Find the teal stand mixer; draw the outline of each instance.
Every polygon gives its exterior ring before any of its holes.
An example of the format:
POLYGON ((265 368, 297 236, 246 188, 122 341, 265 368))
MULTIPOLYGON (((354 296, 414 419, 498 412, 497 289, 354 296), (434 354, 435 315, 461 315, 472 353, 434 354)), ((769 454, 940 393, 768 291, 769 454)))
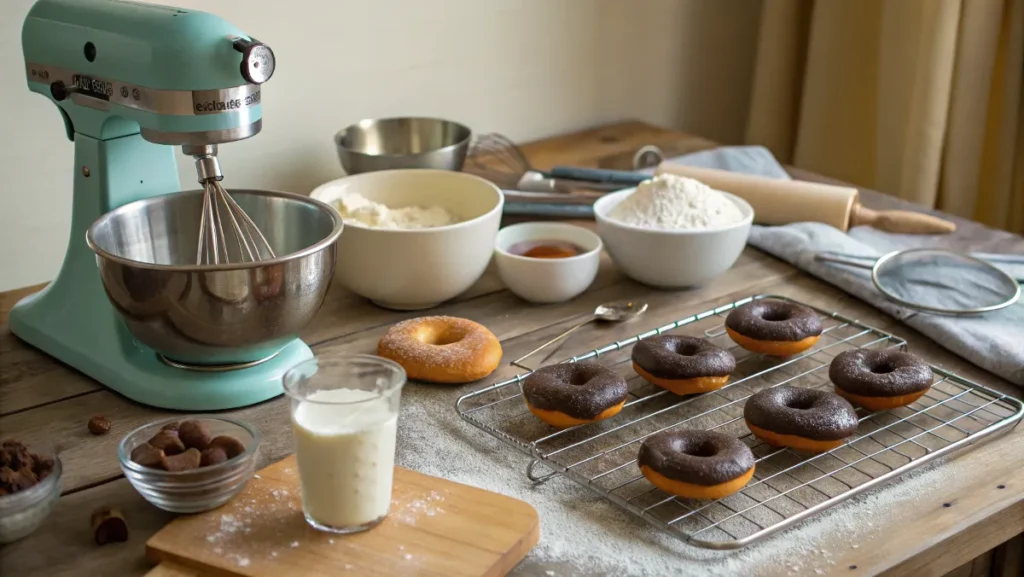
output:
POLYGON ((281 394, 283 372, 313 354, 297 334, 321 305, 334 272, 334 243, 341 231, 340 219, 323 203, 286 193, 240 191, 224 194, 216 146, 256 135, 262 127, 261 86, 274 73, 274 56, 270 48, 212 14, 120 0, 37 0, 24 22, 22 39, 29 89, 54 101, 75 149, 72 221, 68 248, 58 276, 47 288, 20 301, 10 313, 9 327, 19 338, 137 402, 171 409, 216 410, 253 404, 281 394), (181 192, 175 158, 176 145, 193 158, 204 190, 181 192))

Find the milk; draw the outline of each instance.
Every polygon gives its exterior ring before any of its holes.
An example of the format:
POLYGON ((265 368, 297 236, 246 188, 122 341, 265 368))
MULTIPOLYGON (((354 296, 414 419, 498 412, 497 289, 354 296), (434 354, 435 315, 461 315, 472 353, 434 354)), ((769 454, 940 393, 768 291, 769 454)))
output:
POLYGON ((293 424, 304 511, 313 523, 337 530, 358 530, 383 518, 388 512, 391 499, 397 424, 397 412, 390 405, 390 399, 375 392, 350 389, 320 390, 311 394, 293 410, 293 424))

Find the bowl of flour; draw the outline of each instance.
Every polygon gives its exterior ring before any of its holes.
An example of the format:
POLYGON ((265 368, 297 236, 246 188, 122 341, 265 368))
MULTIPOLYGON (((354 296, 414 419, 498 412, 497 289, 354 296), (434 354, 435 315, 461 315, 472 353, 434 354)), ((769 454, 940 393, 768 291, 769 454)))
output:
POLYGON ((333 206, 341 215, 345 228, 338 240, 337 279, 352 291, 385 308, 401 310, 415 310, 431 308, 464 292, 480 278, 491 259, 503 207, 503 195, 495 185, 481 178, 462 172, 425 169, 397 169, 362 173, 334 180, 317 187, 310 196, 333 206))
POLYGON ((703 285, 729 269, 736 261, 746 245, 754 215, 752 207, 745 201, 731 194, 713 189, 696 180, 676 175, 665 174, 653 177, 633 189, 626 189, 605 195, 593 205, 598 232, 614 262, 628 276, 646 285, 662 288, 682 288, 703 285))

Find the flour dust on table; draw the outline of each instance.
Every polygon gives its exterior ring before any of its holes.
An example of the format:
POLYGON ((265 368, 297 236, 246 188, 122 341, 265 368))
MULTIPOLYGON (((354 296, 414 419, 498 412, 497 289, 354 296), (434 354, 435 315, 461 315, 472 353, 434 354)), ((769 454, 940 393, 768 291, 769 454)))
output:
MULTIPOLYGON (((717 551, 693 548, 629 515, 597 495, 559 476, 541 484, 534 484, 524 475, 528 459, 459 419, 453 407, 457 398, 467 391, 408 383, 399 424, 397 465, 508 495, 531 503, 540 515, 541 541, 511 574, 530 577, 623 576, 655 576, 814 575, 836 570, 833 559, 844 551, 826 550, 823 543, 847 543, 850 549, 869 549, 876 544, 875 526, 895 525, 910 519, 915 513, 914 501, 931 492, 943 482, 941 471, 930 468, 911 474, 884 490, 859 497, 787 532, 738 551, 717 551)), ((423 503, 424 510, 443 505, 443 501, 423 503)))

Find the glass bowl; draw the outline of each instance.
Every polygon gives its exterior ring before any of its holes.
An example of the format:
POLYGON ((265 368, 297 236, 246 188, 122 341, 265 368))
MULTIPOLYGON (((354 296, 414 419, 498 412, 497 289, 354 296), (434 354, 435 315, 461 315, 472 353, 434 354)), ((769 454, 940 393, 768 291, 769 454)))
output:
POLYGON ((61 495, 62 463, 51 448, 44 450, 38 444, 27 444, 30 452, 53 459, 54 463, 51 473, 39 483, 21 491, 0 497, 0 544, 12 543, 30 534, 39 527, 52 510, 61 495))
POLYGON ((199 416, 183 416, 161 420, 140 427, 127 434, 118 447, 118 458, 125 477, 145 499, 160 509, 175 513, 198 513, 219 507, 239 493, 254 473, 260 438, 258 431, 250 425, 241 421, 223 417, 199 416), (199 420, 208 425, 212 436, 229 435, 239 440, 245 447, 245 451, 233 458, 218 464, 190 470, 173 472, 143 466, 130 460, 131 451, 151 438, 165 425, 191 419, 199 420))

